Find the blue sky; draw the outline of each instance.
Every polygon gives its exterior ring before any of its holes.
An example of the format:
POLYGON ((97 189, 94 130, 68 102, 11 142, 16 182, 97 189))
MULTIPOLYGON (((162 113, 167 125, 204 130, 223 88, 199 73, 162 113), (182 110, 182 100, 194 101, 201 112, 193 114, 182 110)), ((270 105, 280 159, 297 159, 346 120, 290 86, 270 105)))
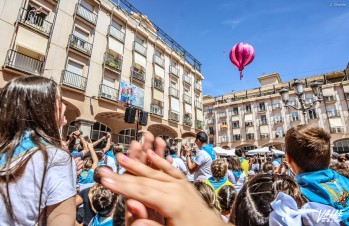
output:
POLYGON ((280 74, 282 81, 288 81, 294 78, 300 78, 332 71, 344 69, 349 61, 349 0, 332 1, 328 0, 292 0, 287 1, 273 0, 220 0, 214 1, 200 0, 183 0, 179 1, 161 0, 128 0, 132 4, 180 44, 202 63, 202 73, 205 78, 203 85, 203 93, 216 96, 236 91, 259 87, 259 82, 257 78, 263 74, 268 74, 276 72, 280 74), (252 45, 255 49, 256 54, 255 59, 250 65, 245 68, 243 81, 239 81, 239 73, 236 67, 232 65, 229 59, 230 49, 238 42, 246 42, 252 45))

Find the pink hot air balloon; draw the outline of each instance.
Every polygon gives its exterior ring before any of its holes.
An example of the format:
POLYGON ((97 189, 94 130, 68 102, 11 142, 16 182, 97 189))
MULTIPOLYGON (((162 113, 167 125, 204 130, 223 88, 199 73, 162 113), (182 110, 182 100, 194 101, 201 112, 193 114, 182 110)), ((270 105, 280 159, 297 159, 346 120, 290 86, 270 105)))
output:
POLYGON ((250 45, 246 43, 241 43, 237 44, 231 49, 230 54, 230 59, 233 64, 239 69, 240 73, 240 80, 241 80, 243 76, 242 71, 244 68, 246 66, 252 62, 254 58, 255 54, 254 48, 250 45))

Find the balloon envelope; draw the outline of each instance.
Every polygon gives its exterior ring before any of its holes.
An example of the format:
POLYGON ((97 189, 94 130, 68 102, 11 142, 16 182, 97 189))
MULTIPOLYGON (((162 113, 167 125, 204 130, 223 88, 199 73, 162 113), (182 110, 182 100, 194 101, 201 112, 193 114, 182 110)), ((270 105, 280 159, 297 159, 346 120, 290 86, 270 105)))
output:
POLYGON ((255 56, 255 52, 253 47, 250 45, 246 43, 238 43, 231 49, 230 54, 230 59, 233 64, 239 69, 240 73, 240 80, 241 80, 243 76, 242 71, 244 68, 246 66, 252 62, 255 56))

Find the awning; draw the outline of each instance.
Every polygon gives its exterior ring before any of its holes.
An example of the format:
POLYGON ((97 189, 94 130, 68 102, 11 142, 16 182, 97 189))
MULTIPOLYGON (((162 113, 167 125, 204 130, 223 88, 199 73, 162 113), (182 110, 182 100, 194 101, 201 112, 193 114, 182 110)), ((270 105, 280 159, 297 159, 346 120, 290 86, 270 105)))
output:
POLYGON ((329 119, 330 127, 343 127, 343 124, 341 119, 339 118, 331 118, 329 119))
POLYGON ((171 97, 170 96, 171 100, 170 98, 171 106, 171 110, 176 112, 178 113, 180 112, 179 101, 177 98, 171 97))
POLYGON ((145 69, 146 67, 146 58, 143 56, 135 52, 134 55, 135 65, 137 64, 141 66, 145 69))
POLYGON ((155 64, 154 68, 155 72, 155 75, 160 76, 158 77, 164 78, 164 76, 165 72, 163 68, 155 64))
POLYGON ((335 95, 333 87, 329 87, 327 88, 323 88, 322 90, 323 96, 327 97, 328 96, 334 96, 335 95))
POLYGON ((345 84, 344 86, 343 84, 343 88, 345 93, 349 93, 349 84, 345 84))
POLYGON ((239 116, 232 116, 232 121, 239 121, 239 116))
POLYGON ((184 104, 185 112, 186 113, 192 113, 192 106, 188 104, 184 104))
POLYGON ((164 94, 158 90, 157 89, 153 89, 153 98, 162 102, 163 102, 164 96, 164 94))
POLYGON ((124 55, 123 54, 123 44, 121 42, 117 41, 112 38, 109 37, 108 39, 109 41, 109 50, 110 50, 115 53, 116 53, 120 56, 124 55))
POLYGON ((16 44, 30 50, 45 56, 48 39, 33 32, 21 26, 19 26, 16 38, 16 44))
POLYGON ((196 111, 196 119, 202 121, 203 121, 203 111, 198 109, 196 111))
POLYGON ((254 127, 247 127, 246 129, 246 133, 254 133, 254 127))
POLYGON ((245 117, 245 121, 253 121, 252 116, 252 114, 246 114, 245 117))
POLYGON ((237 128, 233 129, 233 134, 241 134, 241 129, 237 128))
POLYGON ((264 126, 260 126, 260 133, 263 134, 269 134, 269 129, 268 125, 262 125, 264 126))

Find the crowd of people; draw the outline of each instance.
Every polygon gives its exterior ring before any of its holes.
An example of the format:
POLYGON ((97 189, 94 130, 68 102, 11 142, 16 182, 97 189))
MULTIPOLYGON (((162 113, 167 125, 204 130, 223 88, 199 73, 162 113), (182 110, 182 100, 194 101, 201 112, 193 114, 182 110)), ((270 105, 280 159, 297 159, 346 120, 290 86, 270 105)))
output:
POLYGON ((295 126, 288 130, 285 139, 285 156, 271 155, 261 155, 247 156, 244 150, 240 149, 235 150, 235 156, 223 157, 216 155, 212 145, 208 144, 208 138, 206 132, 197 132, 195 139, 195 147, 179 146, 171 141, 156 137, 148 132, 143 134, 139 141, 133 141, 126 150, 123 145, 112 142, 111 134, 107 133, 98 140, 93 141, 78 129, 63 139, 60 133, 62 127, 66 122, 64 115, 65 108, 59 87, 54 81, 42 77, 27 76, 14 79, 5 86, 0 95, 0 225, 85 225, 93 226, 124 225, 128 226, 147 225, 151 226, 168 225, 219 225, 233 224, 238 226, 281 225, 349 225, 349 156, 331 153, 330 134, 321 128, 304 125, 295 126))

